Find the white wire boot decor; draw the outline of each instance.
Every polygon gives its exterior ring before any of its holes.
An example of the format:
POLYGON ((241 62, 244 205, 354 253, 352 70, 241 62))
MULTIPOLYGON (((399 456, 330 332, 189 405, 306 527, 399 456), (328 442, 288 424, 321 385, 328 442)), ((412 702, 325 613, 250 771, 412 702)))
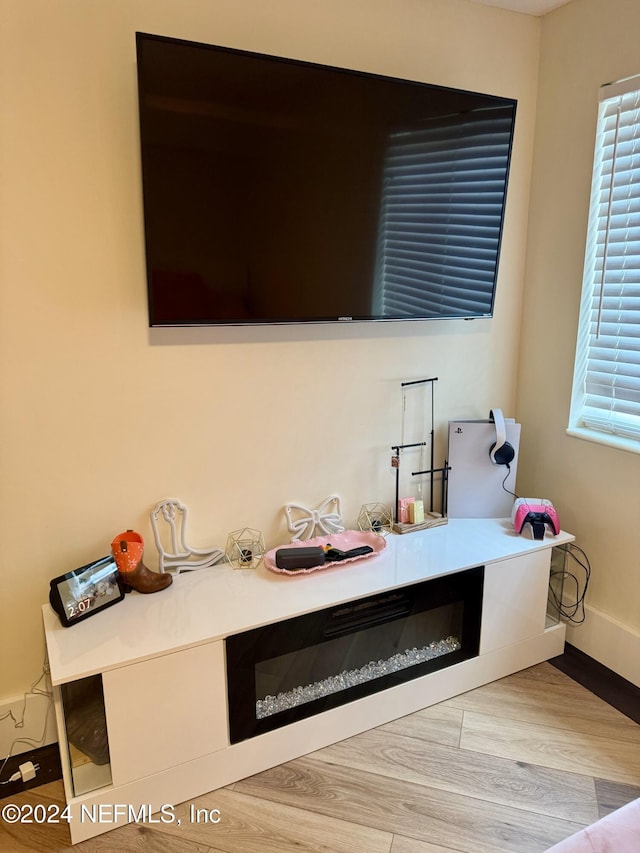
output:
POLYGON ((393 529, 393 514, 391 508, 380 502, 362 505, 358 518, 358 526, 361 531, 370 531, 386 537, 393 529))
POLYGON ((227 561, 235 568, 239 569, 246 568, 256 568, 262 560, 266 551, 263 534, 259 531, 246 527, 228 534, 225 554, 227 561))
POLYGON ((151 513, 151 521, 155 543, 160 556, 159 563, 160 572, 174 571, 177 573, 210 567, 224 558, 224 552, 221 548, 197 549, 190 547, 186 542, 186 524, 188 511, 186 506, 176 499, 168 499, 158 502, 151 513))
POLYGON ((309 509, 299 504, 292 503, 285 505, 285 511, 287 518, 289 531, 293 534, 291 542, 305 540, 313 538, 316 532, 328 535, 344 532, 340 497, 331 494, 315 509, 309 509))

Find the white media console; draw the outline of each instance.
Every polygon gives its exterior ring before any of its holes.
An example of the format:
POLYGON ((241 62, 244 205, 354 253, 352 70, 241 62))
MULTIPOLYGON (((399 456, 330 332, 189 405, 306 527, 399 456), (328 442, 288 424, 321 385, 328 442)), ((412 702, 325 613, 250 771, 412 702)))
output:
POLYGON ((565 531, 539 541, 515 533, 508 519, 452 519, 441 527, 388 537, 386 550, 372 558, 298 576, 275 574, 265 569, 233 569, 227 564, 177 576, 169 589, 152 595, 130 594, 121 603, 69 628, 63 628, 49 604, 42 608, 54 695, 65 789, 69 807, 71 840, 74 844, 170 804, 176 805, 276 765, 436 703, 562 653, 566 627, 547 611, 552 550, 573 540, 565 531), (225 638, 295 617, 478 567, 484 566, 478 655, 234 744, 229 737, 225 638), (95 763, 68 743, 64 688, 90 678, 101 685, 109 753, 107 762, 95 763), (113 807, 130 804, 129 812, 113 807))

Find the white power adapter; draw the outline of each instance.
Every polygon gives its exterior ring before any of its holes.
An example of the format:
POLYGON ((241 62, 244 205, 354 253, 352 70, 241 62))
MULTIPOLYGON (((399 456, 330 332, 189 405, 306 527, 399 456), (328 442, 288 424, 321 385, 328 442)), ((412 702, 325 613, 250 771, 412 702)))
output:
POLYGON ((19 772, 23 782, 30 781, 35 778, 39 765, 34 765, 32 761, 27 761, 19 766, 19 772))
POLYGON ((40 768, 38 764, 34 764, 31 760, 19 765, 18 771, 13 774, 10 778, 1 784, 6 784, 22 780, 23 783, 33 780, 36 776, 37 772, 40 768))

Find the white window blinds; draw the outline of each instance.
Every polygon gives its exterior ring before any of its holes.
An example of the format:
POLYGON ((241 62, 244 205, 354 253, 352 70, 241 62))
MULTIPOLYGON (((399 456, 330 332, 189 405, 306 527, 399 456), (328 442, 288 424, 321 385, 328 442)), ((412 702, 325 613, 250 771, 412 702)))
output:
POLYGON ((570 424, 570 429, 584 429, 640 441, 640 76, 601 88, 583 283, 583 292, 576 355, 570 424))
POLYGON ((513 120, 513 106, 480 110, 471 115, 455 115, 432 121, 422 128, 411 128, 390 134, 384 165, 384 182, 376 270, 376 303, 378 312, 386 316, 465 317, 491 314, 503 219, 513 120))

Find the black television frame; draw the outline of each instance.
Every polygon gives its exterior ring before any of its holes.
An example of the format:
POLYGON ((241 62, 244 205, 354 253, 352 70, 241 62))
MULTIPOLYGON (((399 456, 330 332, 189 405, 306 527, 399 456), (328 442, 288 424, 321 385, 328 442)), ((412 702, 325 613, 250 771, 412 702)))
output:
MULTIPOLYGON (((321 64, 138 32, 135 39, 137 52, 140 132, 149 327, 240 326, 319 323, 384 322, 442 319, 473 319, 493 316, 505 213, 517 102, 511 98, 484 94, 321 64), (498 234, 492 266, 490 289, 484 285, 482 310, 471 309, 430 311, 424 310, 408 313, 384 313, 341 310, 326 313, 301 311, 292 316, 270 311, 247 316, 234 314, 216 316, 206 313, 186 314, 188 297, 194 288, 195 277, 204 278, 198 272, 174 270, 167 275, 158 261, 158 246, 167 242, 154 234, 153 209, 162 206, 157 203, 159 178, 150 166, 149 152, 152 146, 150 127, 152 123, 147 103, 149 96, 159 98, 148 81, 158 71, 149 67, 145 58, 147 46, 169 51, 193 50, 211 56, 215 54, 241 62, 263 62, 281 72, 289 69, 294 72, 326 75, 347 85, 347 81, 361 81, 399 88, 395 91, 428 93, 434 97, 449 97, 482 105, 483 110, 491 104, 510 114, 503 178, 501 182, 499 214, 493 225, 498 224, 498 234), (169 300, 161 293, 171 293, 169 300), (160 285, 168 279, 171 284, 160 285)), ((459 113, 465 116, 473 112, 481 112, 480 107, 459 113)), ((208 291, 208 302, 215 302, 216 296, 208 291)), ((199 292, 203 292, 203 285, 198 281, 199 292)))

